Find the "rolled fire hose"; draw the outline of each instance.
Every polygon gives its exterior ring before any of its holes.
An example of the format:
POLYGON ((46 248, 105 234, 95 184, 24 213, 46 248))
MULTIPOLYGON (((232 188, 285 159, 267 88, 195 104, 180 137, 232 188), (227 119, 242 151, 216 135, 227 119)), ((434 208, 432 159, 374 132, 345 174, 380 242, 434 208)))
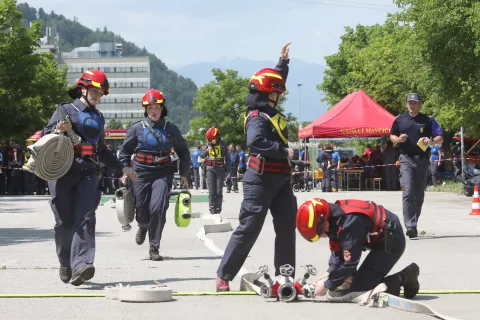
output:
POLYGON ((23 167, 24 170, 32 172, 37 176, 46 181, 56 180, 64 176, 70 169, 72 165, 74 157, 74 153, 73 146, 68 136, 51 133, 44 136, 34 144, 28 147, 32 154, 32 155, 28 161, 23 167))
POLYGON ((119 222, 120 222, 122 226, 122 230, 127 231, 131 230, 131 226, 130 223, 132 223, 135 217, 134 197, 131 191, 124 187, 120 187, 122 188, 117 189, 115 193, 116 209, 117 218, 119 222))
POLYGON ((105 287, 105 296, 107 299, 123 301, 124 302, 166 302, 172 300, 172 289, 165 285, 159 283, 155 281, 156 285, 127 286, 122 286, 122 284, 118 284, 115 286, 111 286, 105 287))

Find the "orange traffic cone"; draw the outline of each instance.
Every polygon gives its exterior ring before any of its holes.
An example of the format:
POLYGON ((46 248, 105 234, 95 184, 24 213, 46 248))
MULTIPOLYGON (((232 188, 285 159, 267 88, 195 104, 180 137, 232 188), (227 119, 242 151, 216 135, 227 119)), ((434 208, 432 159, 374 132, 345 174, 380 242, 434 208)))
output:
POLYGON ((478 185, 475 185, 474 189, 474 193, 472 201, 472 210, 470 214, 471 215, 480 215, 480 201, 478 185))

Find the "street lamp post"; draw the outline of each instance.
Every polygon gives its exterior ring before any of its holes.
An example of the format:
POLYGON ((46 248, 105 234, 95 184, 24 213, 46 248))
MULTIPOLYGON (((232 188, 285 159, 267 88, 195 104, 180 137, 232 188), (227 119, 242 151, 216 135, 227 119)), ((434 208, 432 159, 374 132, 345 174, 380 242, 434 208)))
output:
POLYGON ((301 111, 300 106, 301 108, 300 90, 300 86, 301 88, 302 84, 297 84, 298 88, 298 117, 299 125, 299 129, 302 129, 301 119, 300 116, 301 118, 301 113, 300 113, 301 111))

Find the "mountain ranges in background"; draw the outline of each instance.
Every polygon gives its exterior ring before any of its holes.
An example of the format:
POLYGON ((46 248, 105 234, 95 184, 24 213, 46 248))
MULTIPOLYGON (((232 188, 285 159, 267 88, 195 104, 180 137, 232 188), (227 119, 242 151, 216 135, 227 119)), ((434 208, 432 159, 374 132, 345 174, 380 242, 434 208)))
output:
MULTIPOLYGON (((323 97, 322 92, 316 89, 316 86, 322 82, 325 67, 319 64, 313 63, 308 63, 298 59, 290 59, 289 68, 289 74, 287 80, 287 87, 288 93, 287 100, 285 104, 286 113, 291 113, 294 117, 298 118, 298 88, 297 84, 301 83, 300 92, 300 114, 302 122, 314 120, 327 111, 327 104, 320 101, 323 97)), ((240 58, 232 59, 222 58, 218 60, 209 62, 197 62, 172 69, 182 76, 193 80, 198 88, 211 81, 214 80, 211 69, 216 68, 224 70, 229 69, 233 69, 238 71, 240 76, 250 78, 257 70, 268 67, 274 68, 278 61, 259 61, 240 58)))

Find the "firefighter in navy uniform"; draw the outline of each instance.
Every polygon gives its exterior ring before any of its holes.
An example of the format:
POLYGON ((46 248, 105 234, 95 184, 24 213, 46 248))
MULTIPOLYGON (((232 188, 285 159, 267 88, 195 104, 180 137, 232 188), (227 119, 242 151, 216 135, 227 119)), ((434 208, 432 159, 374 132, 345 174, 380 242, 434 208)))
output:
POLYGON ((223 193, 223 189, 225 178, 227 165, 227 145, 221 138, 220 129, 212 127, 208 129, 206 134, 207 144, 203 149, 200 155, 200 158, 205 159, 206 171, 206 179, 209 192, 209 209, 211 214, 220 214, 222 210, 223 193))
MULTIPOLYGON (((136 243, 141 246, 146 238, 147 230, 149 235, 149 250, 150 260, 162 262, 163 258, 159 253, 160 244, 164 227, 166 222, 166 213, 169 207, 169 193, 171 189, 175 173, 177 169, 170 155, 173 148, 180 160, 180 172, 181 182, 186 188, 188 185, 187 176, 190 166, 190 154, 186 142, 178 128, 173 124, 166 121, 167 111, 163 94, 159 90, 151 89, 143 95, 142 105, 145 109, 145 119, 136 123, 128 130, 119 154, 119 160, 126 166, 130 166, 133 153, 133 168, 137 173, 138 179, 133 182, 136 212, 136 218, 139 228, 136 235, 136 243)), ((122 180, 123 184, 127 184, 127 177, 123 175, 122 180)))
POLYGON ((85 71, 77 82, 77 86, 69 91, 69 95, 76 100, 71 103, 63 103, 59 105, 70 118, 71 124, 66 124, 59 120, 56 110, 47 126, 42 130, 42 136, 54 132, 65 132, 71 129, 81 138, 81 143, 74 146, 74 161, 66 175, 57 180, 48 182, 51 198, 50 202, 55 218, 56 223, 54 229, 57 255, 61 266, 59 272, 61 280, 66 283, 72 279, 71 284, 77 286, 94 277, 95 235, 96 218, 95 212, 100 202, 101 192, 99 183, 100 171, 99 162, 116 169, 119 174, 123 173, 128 175, 133 179, 137 178, 135 172, 121 163, 112 152, 107 149, 104 139, 104 117, 95 106, 99 103, 101 98, 109 93, 109 85, 106 75, 100 70, 85 71))
POLYGON ((388 288, 387 293, 399 296, 401 287, 403 287, 405 298, 412 299, 419 291, 419 268, 417 264, 412 263, 400 272, 387 276, 390 271, 401 257, 405 249, 405 237, 403 233, 401 224, 397 216, 385 208, 370 201, 354 200, 339 200, 334 203, 329 203, 322 199, 315 198, 306 201, 300 206, 297 212, 296 223, 298 231, 307 241, 314 242, 321 238, 328 237, 331 253, 328 270, 315 284, 315 296, 325 296, 328 290, 334 295, 340 296, 350 292, 364 292, 373 289, 380 283, 385 283, 388 288), (366 249, 371 251, 357 270, 361 255, 366 249))
POLYGON ((418 235, 417 226, 424 200, 424 196, 428 178, 428 174, 430 166, 430 149, 427 145, 439 145, 443 143, 443 131, 433 117, 420 113, 422 100, 418 93, 411 93, 407 95, 407 101, 408 113, 404 113, 397 116, 392 125, 390 138, 393 143, 397 145, 400 154, 399 158, 400 164, 400 181, 403 192, 402 196, 404 223, 407 229, 406 234, 410 238, 416 238, 418 235), (419 145, 423 144, 425 151, 421 149, 419 145))
POLYGON ((285 85, 288 72, 288 48, 290 42, 282 48, 282 54, 280 60, 275 69, 265 68, 255 73, 249 83, 249 94, 246 98, 247 111, 245 117, 245 128, 250 156, 247 170, 243 177, 243 197, 239 217, 240 224, 233 233, 228 244, 217 272, 216 291, 229 291, 229 283, 238 273, 260 233, 269 208, 273 217, 274 228, 276 233, 274 262, 276 275, 280 274, 279 267, 285 264, 295 265, 295 215, 297 207, 296 198, 293 193, 291 181, 291 168, 290 161, 294 154, 293 149, 288 148, 288 133, 286 125, 286 117, 276 109, 282 93, 286 91, 285 85))

